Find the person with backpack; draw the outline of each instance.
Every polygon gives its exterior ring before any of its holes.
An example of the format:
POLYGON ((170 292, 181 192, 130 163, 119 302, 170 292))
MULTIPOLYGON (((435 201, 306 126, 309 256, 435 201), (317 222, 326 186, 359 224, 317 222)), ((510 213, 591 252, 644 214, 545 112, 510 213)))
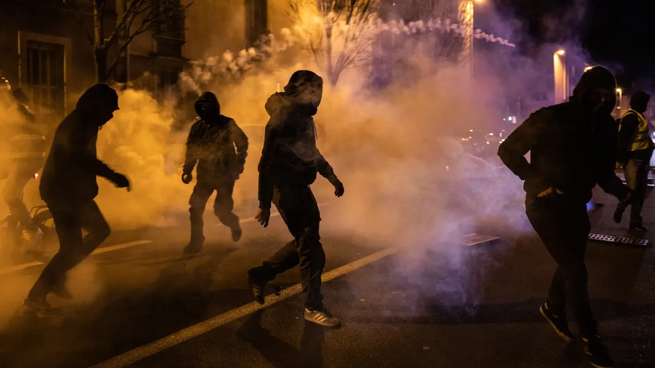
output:
POLYGON ((233 194, 235 183, 244 170, 248 147, 248 138, 234 120, 221 114, 219 102, 214 93, 206 92, 195 102, 195 108, 199 117, 191 128, 187 142, 186 159, 183 170, 182 181, 188 185, 193 179, 192 172, 197 163, 197 181, 190 199, 191 238, 189 243, 184 249, 184 254, 194 254, 201 251, 205 238, 203 232, 204 223, 203 216, 208 199, 216 190, 217 194, 214 204, 214 213, 222 223, 230 228, 233 241, 238 242, 242 235, 239 217, 232 212, 234 207, 233 194))
MULTIPOLYGON (((631 95, 630 108, 620 119, 619 130, 619 139, 616 168, 623 167, 627 186, 633 191, 634 198, 631 205, 629 229, 640 232, 646 232, 641 214, 646 195, 650 162, 655 145, 652 140, 651 125, 644 115, 648 106, 650 95, 642 91, 636 91, 631 95)), ((613 216, 616 223, 620 223, 628 204, 621 201, 617 206, 613 216)))

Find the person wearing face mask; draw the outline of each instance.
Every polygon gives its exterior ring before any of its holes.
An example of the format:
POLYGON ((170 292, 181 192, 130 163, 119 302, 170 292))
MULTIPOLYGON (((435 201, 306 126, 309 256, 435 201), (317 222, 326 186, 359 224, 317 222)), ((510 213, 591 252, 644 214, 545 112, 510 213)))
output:
POLYGON ((232 118, 221 115, 219 102, 214 94, 206 91, 194 105, 199 117, 192 127, 188 136, 186 158, 183 170, 182 180, 186 185, 193 180, 192 172, 197 162, 197 182, 190 200, 191 241, 184 249, 185 254, 194 254, 200 252, 204 243, 203 226, 203 214, 209 197, 216 191, 217 193, 214 205, 214 213, 222 223, 230 228, 233 241, 238 242, 242 235, 239 217, 232 212, 234 205, 232 196, 236 180, 244 170, 248 147, 248 138, 232 118))
POLYGON ((262 226, 267 227, 270 219, 271 201, 275 204, 283 220, 294 238, 260 266, 248 271, 248 282, 254 297, 258 303, 265 304, 264 288, 268 282, 287 270, 300 266, 301 281, 305 303, 304 320, 328 327, 338 326, 340 321, 329 313, 323 304, 321 290, 321 277, 325 263, 325 254, 319 237, 320 212, 310 186, 319 174, 327 179, 335 187, 335 196, 340 197, 345 193, 343 185, 316 146, 316 131, 313 118, 322 98, 323 79, 311 71, 301 70, 292 75, 283 93, 275 93, 268 100, 265 106, 270 118, 265 131, 265 140, 259 165, 259 209, 256 219, 262 226))
MULTIPOLYGON (((651 138, 650 122, 643 115, 646 110, 651 96, 643 91, 635 91, 631 97, 630 108, 621 118, 619 128, 619 141, 617 165, 617 169, 623 166, 627 186, 634 192, 634 200, 631 204, 630 221, 630 229, 641 232, 648 231, 643 225, 641 213, 645 199, 651 158, 655 145, 651 138)), ((627 203, 619 203, 614 214, 615 223, 620 223, 627 207, 627 203)))
POLYGON ((601 67, 594 67, 582 75, 569 101, 541 109, 534 113, 511 134, 499 147, 498 154, 506 166, 523 180, 526 193, 526 212, 529 220, 557 265, 551 284, 547 300, 540 308, 540 312, 560 337, 569 342, 574 338, 569 328, 565 311, 568 304, 578 323, 590 363, 596 367, 614 367, 612 358, 600 340, 596 321, 592 313, 587 287, 588 276, 585 264, 585 254, 590 227, 586 206, 592 196, 592 190, 597 184, 606 192, 615 196, 624 203, 631 201, 631 192, 614 173, 617 144, 616 125, 610 114, 615 105, 616 80, 609 71, 601 67), (524 156, 530 151, 530 163, 524 156))
POLYGON ((110 235, 110 229, 94 200, 98 193, 97 176, 103 177, 114 183, 117 187, 129 189, 130 183, 127 177, 114 171, 97 158, 96 147, 98 132, 113 116, 114 111, 118 110, 118 96, 115 90, 104 84, 96 84, 83 93, 74 109, 58 126, 43 172, 40 184, 40 193, 52 214, 60 244, 60 250, 49 262, 30 291, 22 307, 21 314, 44 317, 52 314, 53 310, 47 302, 47 296, 51 293, 67 299, 72 298, 65 286, 66 273, 93 252, 110 235), (82 230, 86 230, 86 235, 82 236, 82 230))

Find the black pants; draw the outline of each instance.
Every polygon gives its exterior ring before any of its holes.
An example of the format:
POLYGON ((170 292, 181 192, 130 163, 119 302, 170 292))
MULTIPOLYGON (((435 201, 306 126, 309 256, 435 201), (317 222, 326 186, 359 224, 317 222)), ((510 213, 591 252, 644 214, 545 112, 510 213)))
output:
POLYGON ((321 289, 321 278, 326 260, 319 234, 320 213, 314 196, 309 186, 281 186, 275 188, 273 201, 294 238, 279 250, 259 268, 262 276, 267 281, 273 280, 276 275, 300 265, 301 281, 305 298, 305 307, 310 310, 319 310, 323 308, 321 289))
POLYGON ((231 228, 239 226, 239 217, 232 212, 234 205, 232 196, 235 184, 235 180, 226 180, 211 183, 203 182, 198 182, 195 187, 190 199, 191 242, 200 242, 201 244, 204 239, 203 232, 204 223, 203 216, 207 202, 215 190, 217 194, 214 204, 214 213, 223 224, 231 228))
POLYGON ((38 279, 28 295, 28 299, 35 301, 43 301, 54 286, 64 282, 66 273, 90 255, 110 234, 110 229, 94 200, 85 203, 76 205, 66 204, 48 204, 53 217, 60 244, 60 250, 50 261, 38 279), (87 230, 87 235, 82 236, 82 229, 87 230))
MULTIPOLYGON (((643 221, 641 214, 646 195, 648 180, 648 175, 650 164, 650 160, 642 159, 630 159, 624 166, 624 170, 627 187, 633 190, 633 202, 630 204, 631 208, 630 222, 631 226, 639 226, 643 225, 643 221)), ((623 212, 627 208, 628 204, 619 203, 619 207, 623 212)))
POLYGON ((584 260, 590 227, 585 203, 571 203, 562 196, 558 195, 551 196, 533 201, 527 204, 527 213, 529 220, 550 254, 557 264, 557 268, 553 277, 548 297, 548 307, 556 314, 564 313, 568 303, 579 325, 583 337, 594 337, 597 333, 597 323, 592 314, 587 288, 588 276, 584 260))

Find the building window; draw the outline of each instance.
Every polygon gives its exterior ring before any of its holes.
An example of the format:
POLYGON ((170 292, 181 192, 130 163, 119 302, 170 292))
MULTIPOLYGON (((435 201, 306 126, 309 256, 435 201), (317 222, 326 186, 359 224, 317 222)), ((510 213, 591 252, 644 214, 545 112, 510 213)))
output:
POLYGON ((160 71, 159 74, 159 82, 160 88, 165 89, 171 87, 176 86, 178 81, 178 76, 180 72, 181 71, 171 70, 167 70, 165 71, 160 71))
POLYGON ((268 7, 267 0, 245 0, 247 35, 246 35, 250 45, 254 45, 258 41, 260 36, 268 33, 268 26, 267 9, 268 7))
POLYGON ((28 41, 26 50, 27 54, 26 76, 27 82, 27 89, 33 102, 38 108, 50 110, 59 113, 63 113, 64 109, 64 49, 63 45, 39 42, 28 41))

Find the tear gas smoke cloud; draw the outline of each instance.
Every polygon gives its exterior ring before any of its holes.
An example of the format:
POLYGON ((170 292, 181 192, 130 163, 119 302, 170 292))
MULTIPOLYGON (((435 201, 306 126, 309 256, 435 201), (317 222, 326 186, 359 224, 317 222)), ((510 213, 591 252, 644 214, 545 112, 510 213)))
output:
MULTIPOLYGON (((259 39, 258 46, 244 49, 236 53, 229 50, 225 51, 221 56, 211 56, 204 60, 193 61, 191 70, 182 72, 180 76, 181 85, 183 92, 192 91, 199 95, 202 93, 202 88, 218 77, 227 77, 250 70, 257 63, 268 59, 276 54, 287 50, 308 37, 307 31, 301 24, 294 27, 281 29, 279 38, 272 34, 264 35, 259 39)), ((373 37, 377 34, 387 31, 396 34, 411 34, 437 32, 451 32, 465 38, 470 32, 466 24, 453 21, 446 19, 436 18, 427 20, 412 21, 407 23, 403 21, 391 21, 386 23, 379 19, 375 20, 368 31, 368 37, 373 37)), ((514 48, 514 44, 505 39, 484 32, 476 28, 471 37, 514 48)), ((349 27, 344 20, 337 22, 333 27, 342 31, 349 27)), ((319 24, 332 17, 328 16, 323 19, 314 15, 311 20, 319 24)))
MULTIPOLYGON (((405 61, 421 73, 414 83, 405 83, 406 76, 399 72, 394 76, 395 82, 383 92, 370 92, 364 87, 368 82, 366 75, 359 70, 350 70, 336 89, 326 83, 324 97, 315 120, 319 131, 319 147, 346 186, 346 194, 341 200, 334 199, 328 183, 320 177, 314 187, 319 202, 334 202, 332 209, 323 208, 325 215, 324 237, 339 234, 362 240, 361 246, 381 247, 400 244, 438 250, 451 268, 462 268, 461 273, 429 288, 443 291, 444 303, 458 303, 472 281, 465 266, 462 248, 445 241, 479 229, 512 227, 525 231, 520 181, 496 164, 475 157, 465 151, 455 130, 464 125, 473 129, 488 129, 489 118, 498 112, 488 103, 502 84, 492 78, 479 78, 474 88, 478 93, 472 107, 468 94, 468 70, 451 63, 438 63, 407 52, 401 54, 413 56, 405 61)), ((189 226, 174 221, 174 214, 185 214, 192 187, 181 184, 180 176, 187 130, 173 131, 173 105, 158 102, 146 92, 128 89, 119 93, 120 109, 99 134, 98 156, 117 171, 130 176, 134 190, 129 194, 100 179, 99 205, 114 230, 146 226, 189 226)), ((251 144, 244 174, 237 183, 235 198, 237 207, 256 201, 257 177, 256 166, 263 141, 263 130, 268 118, 263 106, 269 96, 285 83, 296 69, 316 69, 314 60, 300 52, 296 57, 297 64, 260 72, 253 68, 254 62, 265 57, 274 65, 276 53, 290 48, 299 41, 292 31, 284 31, 279 39, 271 38, 260 47, 235 54, 228 53, 196 63, 182 78, 181 84, 192 91, 209 90, 217 93, 224 114, 233 118, 247 133, 251 144), (215 76, 249 69, 238 83, 220 84, 215 76)), ((393 30, 416 32, 431 28, 429 23, 388 27, 393 30)), ((253 216, 257 208, 253 206, 238 209, 241 218, 253 216)), ((207 210, 206 232, 211 232, 217 220, 207 210)), ((395 272, 404 273, 418 263, 410 261, 395 272)))

